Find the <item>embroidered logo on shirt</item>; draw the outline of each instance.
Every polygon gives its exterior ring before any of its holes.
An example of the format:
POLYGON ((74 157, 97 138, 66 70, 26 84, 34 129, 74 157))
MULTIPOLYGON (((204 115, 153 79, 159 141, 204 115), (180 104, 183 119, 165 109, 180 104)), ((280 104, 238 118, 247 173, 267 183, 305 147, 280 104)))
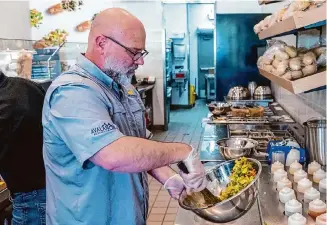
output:
POLYGON ((127 94, 128 92, 128 95, 134 95, 134 91, 132 90, 128 90, 127 94))
POLYGON ((96 135, 102 134, 103 133, 108 132, 112 130, 116 129, 116 126, 109 123, 104 123, 103 125, 98 127, 94 128, 91 129, 91 134, 95 136, 96 135))

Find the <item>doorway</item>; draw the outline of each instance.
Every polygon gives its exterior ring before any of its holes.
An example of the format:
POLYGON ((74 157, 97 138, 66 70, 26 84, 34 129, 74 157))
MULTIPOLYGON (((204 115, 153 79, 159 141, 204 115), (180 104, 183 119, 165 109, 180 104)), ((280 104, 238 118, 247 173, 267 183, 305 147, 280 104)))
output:
MULTIPOLYGON (((206 99, 209 92, 216 91, 212 90, 215 85, 208 85, 206 76, 211 73, 211 77, 210 82, 214 84, 215 56, 214 52, 215 20, 215 3, 163 3, 163 20, 166 37, 166 64, 166 99, 167 105, 171 110, 166 110, 166 127, 168 127, 169 121, 174 121, 174 110, 184 109, 187 110, 195 107, 197 99, 201 98, 206 99), (170 108, 168 105, 170 101, 170 108)), ((196 105, 202 107, 206 107, 203 103, 196 105)))

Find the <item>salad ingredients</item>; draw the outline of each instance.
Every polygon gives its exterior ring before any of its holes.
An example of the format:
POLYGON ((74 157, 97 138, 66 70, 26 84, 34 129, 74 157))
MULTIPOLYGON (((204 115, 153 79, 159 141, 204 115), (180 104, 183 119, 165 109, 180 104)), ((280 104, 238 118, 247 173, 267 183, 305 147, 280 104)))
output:
POLYGON ((52 31, 47 35, 43 37, 44 38, 40 40, 35 43, 34 46, 35 49, 44 48, 48 47, 57 46, 65 42, 68 34, 65 30, 57 29, 53 31, 52 31))
POLYGON ((33 10, 30 10, 30 23, 32 27, 34 27, 38 28, 40 24, 42 24, 43 17, 42 13, 35 9, 31 9, 33 10))
POLYGON ((83 6, 83 1, 79 0, 81 1, 71 0, 62 0, 62 3, 61 3, 64 10, 69 11, 76 11, 78 7, 78 9, 81 9, 82 4, 83 6))
POLYGON ((225 190, 223 190, 220 194, 218 198, 222 201, 231 197, 237 194, 251 183, 254 179, 257 173, 255 168, 253 167, 253 163, 248 160, 244 157, 241 158, 237 160, 236 160, 230 177, 230 181, 225 190))

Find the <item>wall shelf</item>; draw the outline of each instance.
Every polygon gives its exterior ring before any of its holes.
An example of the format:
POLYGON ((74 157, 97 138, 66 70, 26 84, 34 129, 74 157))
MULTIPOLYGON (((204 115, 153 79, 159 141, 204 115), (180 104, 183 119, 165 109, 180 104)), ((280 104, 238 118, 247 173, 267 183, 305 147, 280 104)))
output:
POLYGON ((326 24, 326 3, 321 6, 321 7, 307 11, 296 12, 293 16, 286 19, 258 33, 259 38, 260 40, 264 39, 269 38, 283 34, 288 34, 292 31, 294 31, 294 33, 297 29, 304 28, 312 28, 321 26, 326 24))
POLYGON ((295 94, 297 94, 305 92, 316 88, 321 87, 326 85, 326 78, 327 78, 326 74, 327 74, 326 70, 318 72, 318 73, 293 81, 288 80, 275 75, 259 68, 259 70, 260 74, 268 79, 273 82, 277 84, 287 90, 295 94))

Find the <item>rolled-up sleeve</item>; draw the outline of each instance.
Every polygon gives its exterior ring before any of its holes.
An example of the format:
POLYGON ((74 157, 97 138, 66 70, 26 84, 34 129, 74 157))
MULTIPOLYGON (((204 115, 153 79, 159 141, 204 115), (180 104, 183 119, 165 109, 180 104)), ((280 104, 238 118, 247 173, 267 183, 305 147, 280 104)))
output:
POLYGON ((54 90, 49 99, 50 115, 50 121, 57 134, 65 143, 75 156, 83 167, 90 157, 91 157, 104 147, 124 136, 110 118, 108 104, 107 105, 104 98, 100 93, 86 85, 80 84, 75 84, 73 85, 69 85, 61 86, 54 90))

